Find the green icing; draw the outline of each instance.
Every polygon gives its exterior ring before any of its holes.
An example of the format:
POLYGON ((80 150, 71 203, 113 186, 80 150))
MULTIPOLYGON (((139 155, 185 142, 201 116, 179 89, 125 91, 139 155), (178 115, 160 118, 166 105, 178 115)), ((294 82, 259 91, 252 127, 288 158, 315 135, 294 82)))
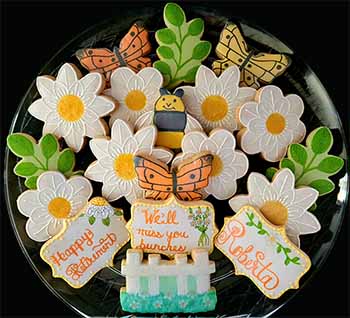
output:
POLYGON ((148 277, 144 276, 141 276, 140 279, 140 293, 143 294, 147 294, 148 292, 148 281, 149 283, 148 277))
POLYGON ((191 293, 195 294, 197 290, 197 280, 195 276, 189 275, 187 279, 188 280, 187 283, 188 293, 192 294, 191 293))
POLYGON ((151 313, 177 313, 181 312, 186 313, 207 312, 215 309, 217 298, 215 289, 210 289, 207 293, 199 294, 175 295, 170 296, 162 293, 156 296, 152 296, 137 294, 128 294, 125 289, 121 289, 120 294, 120 302, 123 310, 128 312, 151 313))
POLYGON ((175 276, 162 276, 160 277, 159 278, 159 292, 163 294, 170 294, 174 295, 177 294, 177 281, 175 276))
MULTIPOLYGON (((279 169, 286 168, 291 170, 295 176, 295 183, 296 187, 305 186, 309 186, 317 190, 320 196, 327 194, 333 191, 335 187, 334 183, 328 177, 338 173, 342 168, 345 162, 340 157, 328 154, 333 144, 333 137, 329 128, 325 127, 319 127, 309 134, 306 140, 306 145, 296 144, 291 144, 288 148, 288 153, 287 157, 282 159, 279 164, 279 169)), ((271 180, 277 171, 277 168, 269 168, 266 172, 267 177, 271 180)))

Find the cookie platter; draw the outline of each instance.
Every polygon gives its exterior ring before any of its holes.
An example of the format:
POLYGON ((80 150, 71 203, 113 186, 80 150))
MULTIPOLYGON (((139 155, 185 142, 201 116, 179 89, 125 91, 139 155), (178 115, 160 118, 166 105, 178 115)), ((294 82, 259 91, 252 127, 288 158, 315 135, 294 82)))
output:
POLYGON ((88 30, 69 43, 44 67, 24 98, 15 117, 8 140, 5 179, 8 209, 19 242, 30 263, 50 290, 79 313, 86 316, 127 316, 130 312, 144 316, 159 313, 199 312, 202 316, 217 314, 264 316, 272 313, 300 290, 322 265, 332 247, 344 213, 348 184, 342 157, 347 159, 340 120, 324 88, 310 68, 283 43, 266 32, 243 21, 199 8, 188 8, 185 13, 177 5, 169 4, 162 8, 141 10, 138 19, 131 12, 124 21, 109 20, 88 30), (75 123, 75 117, 84 118, 86 139, 75 123), (58 116, 48 115, 52 103, 57 109, 58 116), (269 135, 277 136, 287 131, 275 144, 269 135), (137 61, 126 56, 140 51, 137 61), (94 112, 82 111, 83 106, 90 105, 94 112), (95 262, 82 262, 84 256, 95 262))

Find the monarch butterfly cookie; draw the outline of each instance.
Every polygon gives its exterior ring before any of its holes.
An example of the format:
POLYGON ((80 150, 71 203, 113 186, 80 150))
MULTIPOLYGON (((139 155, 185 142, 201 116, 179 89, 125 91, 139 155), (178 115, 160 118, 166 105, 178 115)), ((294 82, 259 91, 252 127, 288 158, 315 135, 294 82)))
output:
POLYGON ((68 284, 74 288, 81 288, 99 271, 105 267, 109 266, 113 266, 113 259, 116 254, 129 240, 129 234, 126 228, 122 210, 113 208, 103 197, 93 197, 88 203, 73 219, 66 221, 60 233, 45 243, 41 248, 40 255, 43 260, 50 265, 52 269, 53 277, 59 277, 65 280, 68 284))
POLYGON ((38 144, 34 138, 27 134, 21 133, 13 133, 7 137, 7 145, 14 154, 22 159, 17 163, 14 169, 14 173, 19 176, 26 178, 25 186, 31 189, 36 189, 36 183, 39 176, 46 171, 58 171, 62 173, 67 177, 81 173, 81 171, 72 172, 75 165, 75 157, 74 153, 71 149, 67 148, 61 151, 56 137, 51 134, 47 134, 40 139, 38 144))
POLYGON ((195 156, 193 156, 182 163, 176 168, 169 169, 167 165, 151 157, 137 156, 134 158, 136 174, 137 174, 138 182, 140 187, 145 190, 145 198, 155 200, 165 200, 173 194, 180 200, 189 201, 202 199, 202 195, 201 190, 208 186, 210 172, 211 174, 213 156, 210 154, 202 154, 195 156))
POLYGON ((220 34, 220 39, 215 51, 219 59, 213 62, 212 68, 217 75, 220 75, 224 70, 233 65, 237 65, 241 71, 240 85, 256 88, 260 88, 260 83, 264 84, 268 84, 283 73, 291 63, 290 58, 284 54, 275 54, 258 52, 255 50, 249 50, 247 45, 237 25, 233 23, 228 23, 220 34))
POLYGON ((272 85, 268 85, 258 90, 256 98, 256 102, 247 102, 239 109, 239 119, 244 127, 237 135, 239 144, 243 151, 249 154, 261 153, 265 160, 272 162, 278 161, 284 157, 290 144, 300 142, 304 138, 306 131, 305 125, 300 119, 304 109, 304 105, 302 100, 298 95, 292 94, 284 96, 280 88, 272 85))
POLYGON ((29 217, 26 224, 26 232, 31 239, 38 242, 43 242, 54 236, 60 232, 64 225, 64 221, 73 217, 83 208, 92 194, 93 190, 90 181, 81 176, 73 176, 67 180, 62 173, 54 171, 48 171, 43 173, 37 178, 37 190, 27 190, 20 195, 17 200, 17 206, 19 211, 25 216, 29 217))
POLYGON ((232 66, 225 70, 218 78, 211 69, 201 64, 198 70, 195 79, 195 86, 183 86, 177 89, 184 90, 183 100, 186 106, 188 113, 197 119, 207 133, 216 128, 223 128, 232 132, 240 128, 237 116, 237 109, 245 102, 254 100, 256 93, 255 89, 248 87, 239 87, 240 72, 237 66, 232 66))
POLYGON ((102 195, 109 201, 114 201, 124 196, 130 203, 139 198, 143 198, 143 192, 138 183, 134 163, 134 159, 136 155, 145 155, 152 156, 166 163, 171 161, 173 154, 167 150, 159 147, 155 147, 155 143, 157 136, 157 129, 153 126, 148 126, 134 133, 130 126, 124 121, 117 119, 114 123, 111 129, 111 138, 95 138, 90 141, 90 149, 98 161, 92 162, 85 172, 85 176, 91 180, 103 183, 102 190, 102 195))
POLYGON ((147 56, 151 51, 151 46, 149 39, 148 31, 138 23, 135 22, 120 42, 119 47, 113 47, 113 52, 106 48, 87 48, 78 50, 75 54, 82 66, 91 72, 98 72, 105 75, 104 76, 108 83, 112 73, 116 68, 123 66, 127 66, 136 72, 147 66, 151 66, 151 59, 147 56))
POLYGON ((81 78, 81 73, 73 64, 65 63, 59 70, 56 80, 49 76, 37 76, 36 85, 41 97, 29 106, 28 110, 31 115, 44 122, 43 135, 51 133, 59 137, 63 137, 68 146, 75 152, 79 152, 83 148, 85 136, 92 138, 106 136, 108 132, 108 127, 104 120, 100 118, 107 115, 115 109, 115 102, 105 96, 99 94, 104 88, 104 80, 101 74, 97 73, 91 73, 81 78))

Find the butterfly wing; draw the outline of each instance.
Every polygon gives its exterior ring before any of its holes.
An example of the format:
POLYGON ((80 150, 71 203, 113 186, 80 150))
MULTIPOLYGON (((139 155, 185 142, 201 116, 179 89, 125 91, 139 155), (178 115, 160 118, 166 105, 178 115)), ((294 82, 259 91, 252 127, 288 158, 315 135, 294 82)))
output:
POLYGON ((165 200, 172 193, 173 187, 173 179, 172 175, 169 171, 167 165, 157 160, 141 156, 135 156, 134 160, 135 168, 138 178, 139 185, 142 189, 146 190, 145 198, 149 199, 158 200, 165 200))
POLYGON ((188 159, 178 167, 176 174, 176 184, 174 187, 176 190, 176 195, 182 200, 190 201, 202 199, 202 195, 199 191, 207 186, 209 182, 209 176, 211 172, 212 168, 212 164, 213 156, 209 154, 203 154, 188 159))
POLYGON ((147 30, 142 26, 136 23, 131 26, 128 32, 123 38, 120 43, 119 50, 121 56, 124 60, 133 70, 138 71, 143 68, 151 65, 151 59, 148 57, 144 57, 151 52, 151 44, 149 40, 149 35, 147 30))
POLYGON ((103 48, 86 48, 78 50, 75 54, 79 61, 82 66, 86 69, 91 72, 95 71, 105 75, 106 80, 109 81, 112 71, 117 68, 120 64, 114 52, 110 51, 109 49, 103 48))
POLYGON ((214 61, 212 67, 214 72, 219 76, 228 66, 236 65, 240 67, 249 55, 248 47, 237 25, 232 23, 231 24, 227 24, 221 33, 218 45, 216 47, 216 53, 219 58, 219 60, 214 61))

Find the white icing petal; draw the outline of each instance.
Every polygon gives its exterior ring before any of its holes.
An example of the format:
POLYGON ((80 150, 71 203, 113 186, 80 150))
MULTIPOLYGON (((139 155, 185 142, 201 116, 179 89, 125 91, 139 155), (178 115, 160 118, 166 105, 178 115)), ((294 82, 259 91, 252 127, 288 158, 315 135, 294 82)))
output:
POLYGON ((29 106, 28 111, 32 116, 42 121, 45 121, 47 117, 47 115, 51 112, 51 108, 47 106, 43 99, 39 99, 35 101, 29 106))
POLYGON ((60 184, 65 183, 66 179, 64 175, 62 173, 54 171, 47 171, 49 172, 45 172, 40 175, 37 181, 37 186, 39 190, 51 189, 53 191, 57 189, 60 184))
POLYGON ((303 208, 306 209, 310 208, 316 201, 318 196, 318 191, 312 188, 308 187, 304 187, 295 190, 295 195, 294 204, 303 208))
POLYGON ((70 64, 69 63, 65 63, 60 69, 57 76, 56 81, 57 81, 63 84, 68 88, 69 88, 77 82, 80 77, 80 75, 78 78, 77 69, 70 64))
POLYGON ((29 237, 33 240, 39 242, 44 242, 50 238, 51 237, 48 233, 48 226, 50 221, 42 223, 36 223, 34 222, 30 219, 29 218, 26 224, 26 231, 29 237))
POLYGON ((17 199, 17 206, 20 212, 25 216, 29 217, 30 215, 33 211, 39 204, 38 193, 36 190, 28 190, 24 192, 20 194, 20 195, 17 199))
POLYGON ((83 87, 84 91, 88 93, 91 93, 97 95, 100 91, 103 86, 103 78, 101 74, 96 72, 91 72, 86 75, 79 81, 83 87))
POLYGON ((204 132, 200 132, 194 131, 196 132, 191 132, 185 135, 182 141, 182 149, 184 153, 189 152, 193 152, 195 153, 200 151, 201 144, 208 138, 204 132))
POLYGON ((47 76, 38 76, 36 80, 36 85, 39 92, 40 96, 44 98, 47 97, 51 97, 52 93, 53 95, 53 90, 54 80, 51 78, 47 76))
POLYGON ((121 120, 117 119, 113 124, 112 128, 111 129, 111 136, 112 140, 121 145, 125 142, 125 140, 133 135, 132 131, 129 125, 125 122, 121 120))
POLYGON ((104 175, 106 171, 101 165, 98 161, 96 161, 89 165, 84 174, 85 177, 91 180, 99 182, 102 182, 103 180, 104 175))
POLYGON ((249 205, 250 203, 249 196, 247 195, 237 195, 235 196, 229 200, 229 204, 232 209, 234 212, 238 212, 240 208, 246 205, 249 205))
POLYGON ((168 149, 160 148, 153 148, 153 149, 150 154, 153 157, 165 163, 169 163, 172 159, 173 158, 173 154, 172 152, 167 150, 168 149))

